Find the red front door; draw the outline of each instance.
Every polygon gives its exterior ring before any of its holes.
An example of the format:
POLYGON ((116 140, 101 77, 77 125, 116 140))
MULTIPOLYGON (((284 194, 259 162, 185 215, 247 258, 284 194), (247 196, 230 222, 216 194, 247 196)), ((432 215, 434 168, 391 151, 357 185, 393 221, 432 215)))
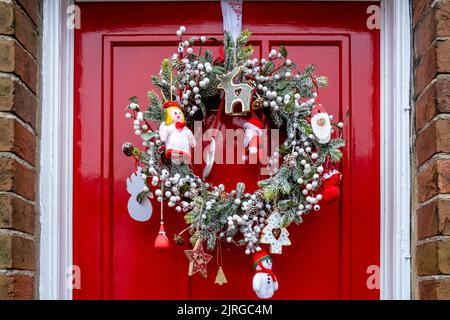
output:
MULTIPOLYGON (((240 250, 225 247, 223 266, 229 283, 219 287, 213 283, 216 270, 215 259, 209 264, 208 279, 187 276, 188 264, 182 248, 172 243, 169 252, 157 253, 152 245, 160 225, 156 214, 146 224, 133 221, 127 213, 126 177, 133 171, 133 163, 122 155, 121 144, 125 141, 139 142, 132 135, 130 123, 124 119, 124 109, 130 96, 137 95, 141 102, 146 101, 146 93, 151 87, 149 76, 158 73, 160 61, 173 53, 178 41, 175 32, 180 25, 186 25, 189 34, 222 37, 222 16, 219 2, 123 3, 81 3, 82 28, 76 32, 75 71, 74 221, 73 260, 81 269, 81 289, 74 290, 74 297, 80 299, 255 299, 251 286, 253 272, 250 259, 240 250)), ((330 85, 321 91, 321 101, 328 111, 341 119, 350 111, 345 133, 347 144, 341 169, 344 175, 340 202, 305 217, 303 225, 290 227, 292 246, 285 248, 282 255, 274 257, 274 269, 281 285, 275 297, 279 299, 379 299, 379 290, 367 287, 368 267, 379 265, 379 140, 379 33, 368 29, 366 9, 372 3, 362 2, 278 2, 245 2, 243 13, 243 26, 253 32, 252 43, 260 56, 266 56, 272 47, 286 45, 291 59, 302 67, 313 62, 317 67, 317 74, 328 76, 330 85)), ((166 229, 170 237, 185 227, 182 215, 166 210, 166 229)), ((228 174, 249 181, 253 178, 245 169, 229 166, 215 179, 222 179, 228 174)), ((159 212, 158 204, 154 204, 154 212, 159 212)))

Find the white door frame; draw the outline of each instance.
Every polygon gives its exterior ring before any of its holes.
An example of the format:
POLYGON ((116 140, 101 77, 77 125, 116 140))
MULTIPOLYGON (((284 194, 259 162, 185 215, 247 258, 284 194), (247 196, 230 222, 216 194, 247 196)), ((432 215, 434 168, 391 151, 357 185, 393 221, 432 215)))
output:
MULTIPOLYGON (((69 15, 67 8, 73 4, 73 0, 44 0, 43 13, 42 118, 39 185, 40 189, 40 213, 41 229, 39 283, 39 298, 44 299, 72 299, 72 292, 67 280, 72 271, 72 212, 73 134, 74 36, 74 30, 67 27, 69 15)), ((381 0, 381 131, 381 173, 381 264, 380 269, 381 299, 411 299, 410 246, 411 185, 410 176, 410 147, 411 143, 410 120, 411 39, 411 17, 409 0, 381 0)))

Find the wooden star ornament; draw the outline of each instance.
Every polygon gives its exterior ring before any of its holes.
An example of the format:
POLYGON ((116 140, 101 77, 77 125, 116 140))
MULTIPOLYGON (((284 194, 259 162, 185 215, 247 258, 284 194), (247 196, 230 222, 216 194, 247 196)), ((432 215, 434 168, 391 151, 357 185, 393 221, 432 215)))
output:
POLYGON ((205 278, 207 278, 207 266, 208 262, 212 259, 212 255, 210 255, 204 252, 202 244, 200 240, 197 240, 196 244, 192 250, 184 250, 186 256, 190 262, 189 265, 188 275, 191 276, 198 272, 205 278))
POLYGON ((282 246, 287 246, 291 245, 289 238, 289 234, 286 228, 284 228, 282 224, 283 218, 278 212, 274 212, 267 220, 268 224, 262 231, 263 235, 260 242, 266 244, 270 244, 270 252, 273 254, 282 254, 282 246))

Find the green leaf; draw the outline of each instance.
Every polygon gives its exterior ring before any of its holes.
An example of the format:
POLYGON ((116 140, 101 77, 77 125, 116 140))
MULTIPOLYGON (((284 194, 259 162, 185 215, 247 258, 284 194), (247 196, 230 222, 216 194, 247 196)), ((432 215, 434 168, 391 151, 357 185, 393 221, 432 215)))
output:
POLYGON ((280 156, 284 156, 291 153, 291 149, 290 148, 283 145, 280 145, 278 149, 278 152, 280 156))
POLYGON ((328 84, 328 78, 324 76, 320 76, 316 78, 316 82, 319 87, 326 87, 328 84))
POLYGON ((130 103, 136 103, 137 104, 138 103, 138 99, 137 96, 134 96, 129 98, 130 103))
POLYGON ((141 136, 141 138, 145 141, 151 140, 151 139, 155 137, 155 133, 151 131, 150 131, 143 133, 141 136))
POLYGON ((342 157, 343 156, 341 151, 338 149, 331 149, 329 155, 330 153, 330 157, 333 162, 337 162, 341 161, 342 157))
POLYGON ((148 98, 150 103, 150 107, 156 107, 160 108, 162 104, 162 103, 158 96, 155 92, 151 91, 149 91, 148 94, 148 98))
POLYGON ((286 200, 282 200, 278 202, 278 208, 279 208, 286 211, 287 210, 292 209, 296 204, 292 199, 288 199, 286 200))
POLYGON ((267 65, 265 65, 262 73, 264 74, 262 75, 267 75, 273 72, 273 71, 275 67, 274 63, 271 61, 270 61, 265 64, 267 65))
POLYGON ((302 217, 301 217, 297 215, 295 215, 294 222, 298 225, 302 223, 303 223, 303 221, 302 217))
POLYGON ((284 46, 280 46, 279 49, 280 54, 285 58, 287 58, 288 53, 286 48, 284 46))
POLYGON ((212 60, 212 54, 211 50, 206 50, 204 56, 205 61, 210 62, 211 64, 212 60))
POLYGON ((285 110, 288 112, 292 112, 294 109, 295 101, 296 100, 292 99, 288 102, 289 103, 285 105, 285 110))
POLYGON ((301 119, 300 121, 299 119, 299 128, 302 133, 306 135, 309 135, 313 133, 311 126, 305 119, 301 119))
POLYGON ((276 90, 278 91, 282 91, 284 90, 289 86, 290 82, 289 80, 282 80, 281 82, 280 80, 276 86, 276 90))
POLYGON ((290 224, 292 221, 291 216, 288 214, 287 214, 283 217, 282 224, 282 228, 287 228, 290 224))
POLYGON ((180 189, 180 194, 183 195, 188 191, 189 191, 190 188, 188 184, 185 184, 181 186, 180 189))
POLYGON ((138 157, 140 153, 140 150, 137 148, 135 146, 132 152, 134 156, 138 157))
POLYGON ((286 194, 284 195, 288 195, 291 191, 291 186, 289 182, 285 180, 282 180, 280 184, 280 189, 281 193, 286 194))
POLYGON ((214 74, 218 74, 221 75, 226 73, 227 71, 224 67, 218 66, 214 66, 212 70, 212 71, 214 74))
POLYGON ((267 201, 272 201, 278 194, 276 188, 271 185, 268 185, 264 190, 263 198, 267 201))
POLYGON ((204 117, 205 115, 206 117, 206 107, 202 101, 199 105, 204 117))
POLYGON ((241 182, 240 181, 237 185, 236 190, 238 197, 240 197, 244 194, 245 188, 245 184, 241 182))
POLYGON ((143 191, 139 193, 136 197, 137 202, 140 204, 142 203, 142 202, 146 197, 148 193, 148 192, 143 191))

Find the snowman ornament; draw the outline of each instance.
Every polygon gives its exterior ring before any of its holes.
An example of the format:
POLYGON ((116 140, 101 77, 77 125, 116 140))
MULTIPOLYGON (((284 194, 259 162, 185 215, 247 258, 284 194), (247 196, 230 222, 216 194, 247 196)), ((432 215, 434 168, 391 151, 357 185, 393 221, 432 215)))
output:
POLYGON ((253 289, 258 298, 263 299, 268 299, 272 298, 274 294, 278 289, 279 285, 276 277, 272 269, 272 258, 263 248, 261 251, 257 252, 253 255, 253 266, 255 269, 255 274, 253 278, 253 289))
POLYGON ((184 114, 181 107, 177 101, 169 101, 164 103, 163 107, 166 111, 166 115, 164 121, 160 124, 159 132, 161 141, 165 143, 166 148, 165 157, 170 158, 175 165, 179 165, 182 163, 190 163, 191 159, 191 148, 194 148, 196 144, 194 136, 191 130, 186 127, 184 114))

